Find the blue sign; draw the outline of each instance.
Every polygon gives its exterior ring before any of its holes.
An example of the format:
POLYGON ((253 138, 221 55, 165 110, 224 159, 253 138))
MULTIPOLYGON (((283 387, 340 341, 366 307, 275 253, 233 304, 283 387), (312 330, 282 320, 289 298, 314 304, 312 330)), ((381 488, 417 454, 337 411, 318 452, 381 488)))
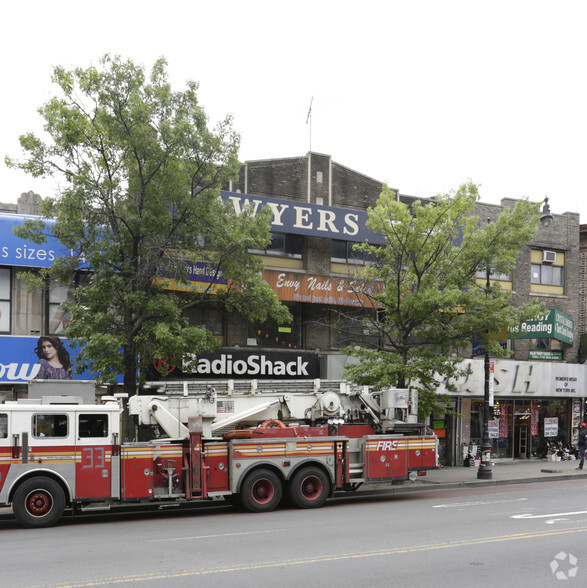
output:
POLYGON ((307 235, 347 241, 377 243, 384 243, 383 237, 372 232, 366 227, 368 213, 364 211, 320 205, 298 201, 286 200, 261 196, 221 191, 220 195, 223 200, 232 204, 237 215, 248 209, 254 214, 259 213, 264 206, 272 211, 272 218, 270 227, 272 232, 307 235))
MULTIPOLYGON (((0 336, 0 383, 18 384, 25 383, 39 376, 41 371, 41 359, 35 351, 39 345, 39 337, 13 336, 0 336)), ((67 344, 67 339, 61 338, 65 350, 69 356, 72 366, 75 367, 75 351, 67 344)), ((71 379, 78 380, 90 380, 94 379, 88 370, 75 376, 71 379)))
MULTIPOLYGON (((13 231, 14 227, 22 225, 26 219, 39 219, 39 217, 29 217, 21 215, 7 214, 0 214, 0 264, 24 267, 50 267, 58 257, 69 256, 70 252, 52 235, 48 235, 45 243, 38 245, 30 241, 16 237, 13 231)), ((53 221, 44 220, 48 227, 52 225, 53 221)))

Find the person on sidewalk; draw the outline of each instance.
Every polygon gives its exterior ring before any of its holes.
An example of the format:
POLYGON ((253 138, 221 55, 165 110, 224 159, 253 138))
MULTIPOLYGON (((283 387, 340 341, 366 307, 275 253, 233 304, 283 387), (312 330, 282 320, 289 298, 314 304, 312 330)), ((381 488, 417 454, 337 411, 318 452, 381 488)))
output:
POLYGON ((580 427, 578 438, 578 448, 580 460, 579 466, 575 470, 582 470, 584 464, 585 454, 587 439, 587 423, 582 423, 580 427))

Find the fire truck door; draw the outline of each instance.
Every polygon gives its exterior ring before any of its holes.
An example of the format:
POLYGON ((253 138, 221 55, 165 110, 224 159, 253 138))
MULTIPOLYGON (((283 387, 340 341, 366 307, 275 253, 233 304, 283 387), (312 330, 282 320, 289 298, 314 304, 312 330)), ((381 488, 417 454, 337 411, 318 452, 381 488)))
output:
POLYGON ((111 492, 113 434, 118 430, 118 420, 113 413, 85 412, 77 412, 76 417, 76 475, 75 494, 77 499, 111 497, 111 492))

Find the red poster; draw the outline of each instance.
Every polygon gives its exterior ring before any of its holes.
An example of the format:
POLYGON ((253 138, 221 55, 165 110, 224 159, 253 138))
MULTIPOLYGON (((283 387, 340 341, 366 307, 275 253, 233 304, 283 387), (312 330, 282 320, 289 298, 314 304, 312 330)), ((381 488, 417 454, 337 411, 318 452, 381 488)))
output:
POLYGON ((539 434, 539 410, 537 401, 531 401, 531 436, 535 436, 539 434))
POLYGON ((509 438, 509 407, 506 405, 500 405, 500 415, 499 434, 500 438, 509 438))

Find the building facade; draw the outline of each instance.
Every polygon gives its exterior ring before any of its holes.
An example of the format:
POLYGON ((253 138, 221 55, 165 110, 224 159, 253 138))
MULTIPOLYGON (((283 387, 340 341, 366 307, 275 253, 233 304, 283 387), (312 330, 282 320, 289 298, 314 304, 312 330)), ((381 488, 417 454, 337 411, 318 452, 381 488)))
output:
MULTIPOLYGON (((195 323, 205 322, 221 343, 220 351, 197 359, 196 367, 179 362, 167 377, 219 379, 305 378, 340 379, 349 359, 340 351, 350 344, 370 345, 369 335, 357 328, 356 316, 366 312, 353 276, 368 261, 352 249, 355 243, 378 238, 366 231, 367 208, 376 205, 383 183, 334 162, 330 156, 311 152, 301 157, 252 161, 243 164, 238 178, 220 195, 238 211, 247 206, 268 206, 272 211, 272 241, 264 251, 252 251, 264 259, 264 277, 291 312, 292 324, 252 324, 240 316, 211 311, 189 318, 195 323)), ((572 442, 583 413, 586 375, 580 352, 580 335, 585 329, 585 247, 581 247, 578 213, 555 214, 551 227, 541 227, 534 241, 521 252, 514 272, 508 276, 490 276, 512 292, 513 305, 539 299, 547 310, 544 316, 520 326, 518 332, 503 335, 503 344, 512 352, 508 359, 493 360, 493 402, 490 432, 495 456, 506 460, 539 457, 550 441, 572 442)), ((11 251, 27 244, 0 243, 7 253, 0 258, 0 307, 3 311, 0 328, 0 350, 4 359, 0 371, 0 392, 9 398, 24 390, 37 360, 32 351, 40 334, 59 334, 58 309, 67 292, 52 288, 44 293, 29 293, 17 274, 23 259, 11 251)), ((433 415, 432 423, 440 439, 443 462, 448 465, 461 463, 463 455, 480 442, 484 387, 483 350, 471 344, 469 359, 470 375, 457 384, 457 393, 450 398, 450 413, 433 415)), ((17 205, 0 205, 3 215, 35 214, 41 197, 31 193, 23 194, 17 205)), ((500 205, 477 203, 478 218, 495 219, 504 208, 515 206, 515 199, 503 199, 500 205)), ((415 197, 398 194, 399 199, 409 204, 415 197)), ((152 380, 161 377, 154 364, 152 380)))

